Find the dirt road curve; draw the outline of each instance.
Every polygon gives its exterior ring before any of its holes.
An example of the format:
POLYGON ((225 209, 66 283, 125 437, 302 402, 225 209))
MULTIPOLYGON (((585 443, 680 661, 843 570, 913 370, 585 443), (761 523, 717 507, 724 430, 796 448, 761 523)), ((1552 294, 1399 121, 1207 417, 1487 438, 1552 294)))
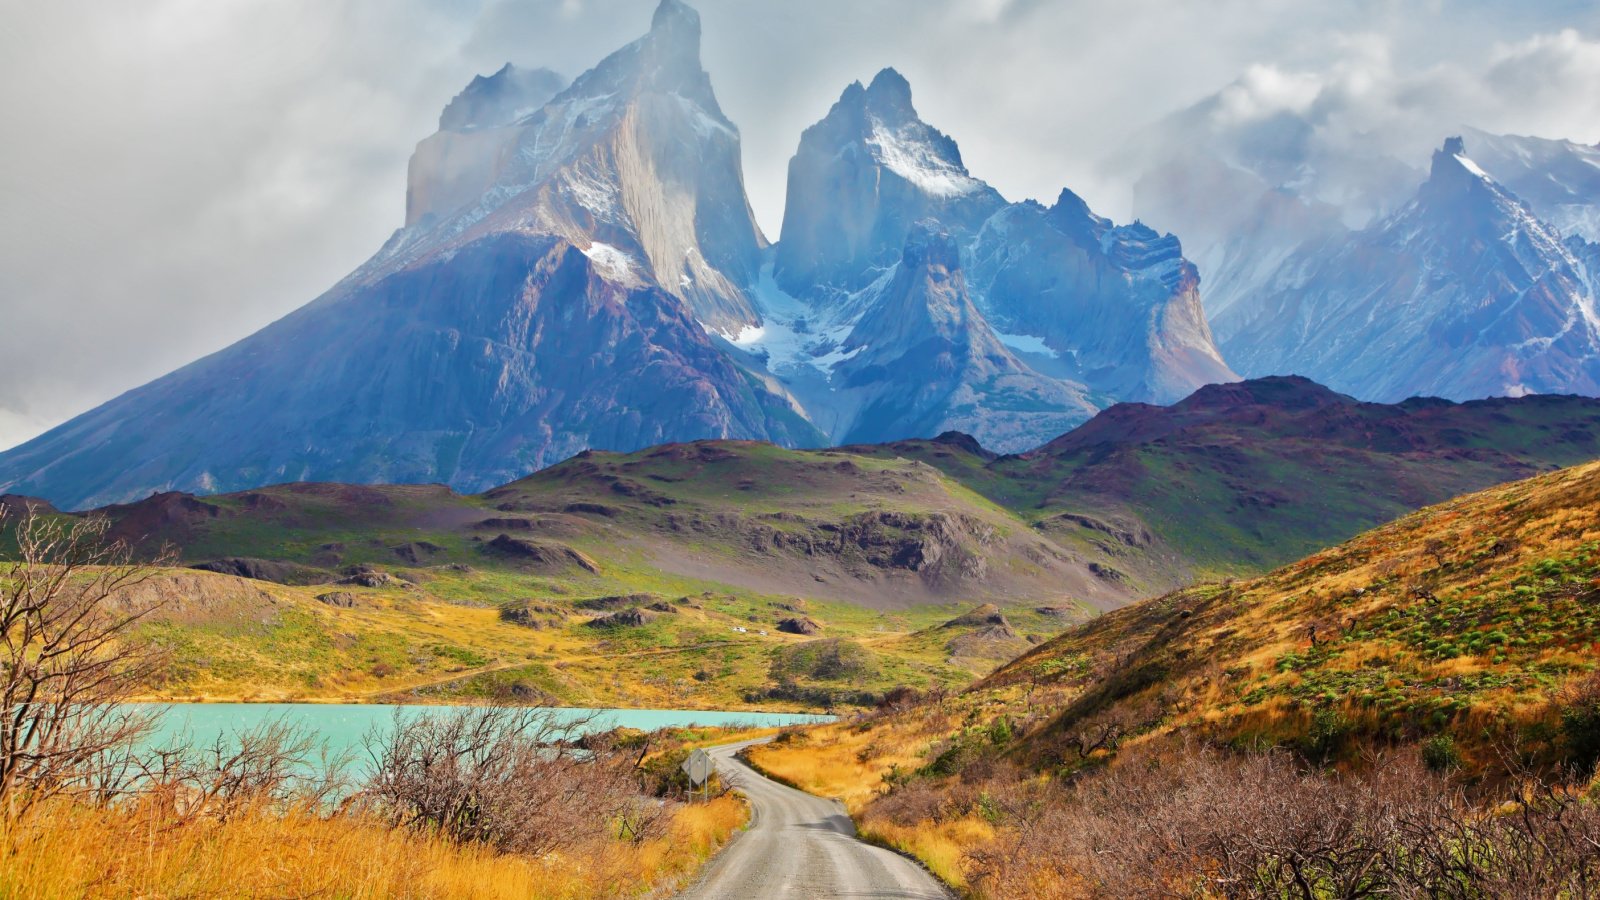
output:
POLYGON ((752 741, 710 749, 719 773, 748 797, 753 815, 750 827, 712 860, 697 882, 679 896, 685 900, 762 900, 784 898, 881 898, 885 900, 950 900, 951 894, 927 872, 908 859, 856 839, 854 825, 839 804, 786 787, 760 775, 734 757, 752 741))

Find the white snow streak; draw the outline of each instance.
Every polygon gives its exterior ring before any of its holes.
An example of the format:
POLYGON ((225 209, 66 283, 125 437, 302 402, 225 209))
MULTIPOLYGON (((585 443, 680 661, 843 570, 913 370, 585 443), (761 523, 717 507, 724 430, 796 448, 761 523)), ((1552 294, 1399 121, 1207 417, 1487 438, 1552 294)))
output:
POLYGON ((941 197, 955 197, 970 194, 981 189, 984 184, 940 157, 924 142, 905 139, 880 124, 875 126, 867 145, 877 149, 877 156, 885 167, 918 187, 929 195, 941 197))

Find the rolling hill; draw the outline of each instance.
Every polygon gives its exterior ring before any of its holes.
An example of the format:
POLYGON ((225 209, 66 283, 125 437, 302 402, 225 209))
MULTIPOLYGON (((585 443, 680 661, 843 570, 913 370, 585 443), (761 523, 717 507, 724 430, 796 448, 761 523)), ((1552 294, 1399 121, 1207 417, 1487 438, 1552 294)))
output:
MULTIPOLYGON (((580 703, 825 706, 872 702, 895 684, 958 685, 1070 625, 1213 573, 1254 573, 1456 493, 1599 455, 1600 401, 1547 396, 1466 404, 1418 400, 1395 406, 1362 404, 1298 379, 1269 379, 1203 389, 1173 408, 1121 404, 1030 454, 998 457, 964 435, 812 452, 732 440, 672 444, 624 454, 591 451, 483 494, 463 495, 439 485, 288 484, 211 497, 168 492, 104 509, 113 535, 148 552, 170 543, 189 570, 173 573, 163 589, 171 602, 161 636, 176 652, 165 695, 348 698, 490 694, 580 703), (871 661, 854 671, 778 664, 787 647, 805 641, 849 641, 871 661), (792 618, 819 626, 794 635, 778 627, 792 618), (624 679, 610 656, 638 661, 624 679)), ((41 503, 9 496, 0 505, 16 510, 41 503)))
POLYGON ((917 459, 930 464, 1025 519, 1041 533, 1127 575, 1148 596, 1202 577, 1256 573, 1314 552, 1420 507, 1484 487, 1600 457, 1600 401, 1583 397, 1541 396, 1460 403, 1420 397, 1397 404, 1366 404, 1298 377, 1269 377, 1234 384, 1206 386, 1172 407, 1120 403, 1041 448, 1019 455, 997 456, 962 440, 909 441, 851 449, 861 453, 917 459))
MULTIPOLYGON (((1593 674, 1600 633, 1600 463, 1590 463, 1449 500, 1256 578, 1194 586, 1117 610, 1034 648, 959 694, 904 695, 869 720, 800 732, 752 755, 760 766, 800 786, 844 799, 869 834, 920 857, 954 883, 1003 871, 1031 873, 1036 896, 1110 896, 1083 858, 1022 861, 1033 809, 1064 803, 1090 831, 1115 823, 1119 808, 1174 820, 1146 820, 1149 835, 1183 828, 1183 808, 1128 787, 1145 781, 1174 796, 1213 790, 1203 814, 1241 833, 1259 827, 1274 840, 1340 840, 1299 821, 1242 822, 1249 800, 1208 777, 1283 779, 1263 792, 1303 791, 1327 822, 1345 814, 1315 798, 1346 783, 1411 816, 1421 803, 1433 812, 1405 827, 1434 829, 1465 802, 1528 803, 1527 817, 1506 827, 1540 827, 1548 810, 1564 809, 1557 793, 1540 802, 1499 785, 1509 778, 1574 776, 1581 787, 1599 759, 1600 683, 1593 674), (1128 780, 1116 777, 1123 764, 1140 767, 1128 780), (1342 782, 1322 770, 1376 781, 1342 782), (1455 794, 1451 779, 1473 791, 1455 794)), ((1150 871, 1156 872, 1201 847, 1201 826, 1191 821, 1193 843, 1150 871)), ((1076 853, 1113 833, 1073 842, 1059 835, 1058 851, 1076 853)), ((989 884, 988 896, 1024 896, 1023 886, 989 884)), ((1487 866, 1457 870, 1456 878, 1499 877, 1487 866)), ((1584 811, 1568 811, 1568 830, 1591 828, 1584 811)), ((1252 815, 1295 816, 1295 807, 1278 806, 1252 815)), ((1523 885, 1542 867, 1506 876, 1523 885)), ((1482 826, 1457 840, 1489 840, 1482 826)))

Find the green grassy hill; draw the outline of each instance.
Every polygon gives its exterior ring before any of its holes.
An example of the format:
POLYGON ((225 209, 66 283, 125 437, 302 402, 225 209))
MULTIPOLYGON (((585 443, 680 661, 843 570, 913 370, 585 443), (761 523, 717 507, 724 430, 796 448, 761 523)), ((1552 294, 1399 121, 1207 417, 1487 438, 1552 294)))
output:
POLYGON ((857 449, 865 453, 922 460, 1012 511, 1057 543, 1122 572, 1148 596, 1202 578, 1259 573, 1334 544, 1418 508, 1475 490, 1600 457, 1600 402, 1592 398, 1548 396, 1457 403, 1419 399, 1395 405, 1362 403, 1300 378, 1285 377, 1206 387, 1171 408, 1122 403, 1038 450, 999 458, 961 439, 905 442, 857 449))
POLYGON ((955 685, 1068 626, 1208 573, 1255 572, 1452 494, 1600 454, 1600 400, 1539 397, 1458 405, 1426 400, 1391 406, 1358 403, 1297 379, 1265 379, 1205 389, 1173 408, 1121 405, 1031 454, 997 457, 963 436, 816 451, 795 451, 753 442, 705 441, 623 453, 589 452, 483 495, 461 496, 441 486, 281 485, 206 498, 172 492, 99 511, 113 521, 112 534, 146 551, 170 543, 186 564, 226 577, 203 586, 190 574, 168 588, 178 614, 161 634, 176 652, 167 694, 275 698, 530 696, 574 703, 825 706, 869 701, 895 684, 955 685), (792 642, 838 639, 855 642, 875 663, 846 677, 774 676, 792 642), (1005 619, 946 634, 947 622, 988 603, 1005 619), (820 626, 812 634, 784 634, 778 623, 800 615, 820 626))
POLYGON ((442 487, 292 484, 209 498, 169 493, 106 510, 114 535, 150 552, 165 544, 177 548, 183 563, 206 570, 174 570, 152 587, 169 603, 150 632, 173 651, 174 665, 152 696, 271 699, 496 699, 595 705, 816 709, 873 702, 895 684, 961 684, 1002 660, 899 639, 984 602, 1050 607, 1055 614, 1030 620, 1037 637, 1133 599, 1126 586, 1096 575, 1086 561, 1039 535, 1007 511, 923 463, 741 442, 703 442, 622 454, 592 452, 481 496, 461 496, 442 487), (816 641, 845 642, 871 656, 873 665, 844 674, 798 670, 776 677, 792 648, 816 641), (815 633, 785 634, 780 622, 808 618, 815 633))

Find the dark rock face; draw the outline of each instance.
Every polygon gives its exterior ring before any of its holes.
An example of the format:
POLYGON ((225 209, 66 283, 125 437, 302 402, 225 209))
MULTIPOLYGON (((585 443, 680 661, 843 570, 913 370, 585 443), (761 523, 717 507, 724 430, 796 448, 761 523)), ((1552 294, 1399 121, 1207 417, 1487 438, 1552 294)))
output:
POLYGON ((315 597, 318 601, 330 606, 338 608, 355 608, 358 604, 358 599, 353 593, 339 591, 320 594, 315 597))
POLYGON ((818 635, 822 630, 821 626, 813 620, 807 617, 792 617, 779 620, 776 626, 778 631, 786 633, 807 636, 818 635))
POLYGON ((330 583, 334 580, 334 575, 320 569, 286 561, 239 557, 230 557, 192 564, 189 568, 286 585, 310 585, 330 583))
POLYGON ((1000 342, 971 301, 954 238, 929 219, 912 227, 894 275, 875 305, 864 314, 844 343, 843 352, 854 354, 834 368, 834 383, 856 408, 842 420, 841 440, 846 443, 877 442, 913 434, 934 434, 956 429, 974 435, 979 442, 1007 452, 1033 447, 1039 434, 1058 434, 1086 420, 1096 409, 1082 390, 1035 372, 1000 342))

